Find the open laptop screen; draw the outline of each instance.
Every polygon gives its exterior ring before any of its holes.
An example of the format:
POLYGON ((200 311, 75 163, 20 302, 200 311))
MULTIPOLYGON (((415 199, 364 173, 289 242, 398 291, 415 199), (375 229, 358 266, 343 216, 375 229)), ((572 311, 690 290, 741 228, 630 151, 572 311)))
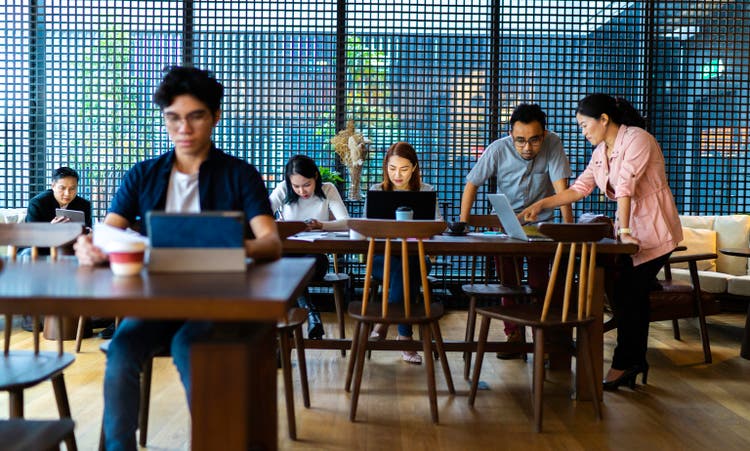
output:
POLYGON ((510 202, 504 194, 489 194, 488 198, 493 206, 505 233, 512 238, 525 241, 551 241, 551 238, 545 236, 538 231, 536 226, 523 226, 518 219, 515 212, 512 208, 510 202))
POLYGON ((418 220, 435 220, 437 196, 437 191, 381 191, 369 190, 367 194, 365 217, 371 219, 395 219, 395 213, 397 208, 402 206, 409 207, 413 210, 414 214, 413 219, 418 220))
POLYGON ((152 248, 244 248, 245 228, 244 213, 237 211, 216 211, 196 213, 169 213, 158 211, 150 211, 147 216, 148 231, 152 248))

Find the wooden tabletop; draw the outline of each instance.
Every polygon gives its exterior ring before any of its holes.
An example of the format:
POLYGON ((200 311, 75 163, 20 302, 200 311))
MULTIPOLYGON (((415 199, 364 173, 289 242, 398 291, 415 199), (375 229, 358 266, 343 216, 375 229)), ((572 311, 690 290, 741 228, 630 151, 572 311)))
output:
MULTIPOLYGON (((494 255, 498 254, 511 255, 552 254, 556 251, 556 242, 544 242, 540 241, 528 242, 512 239, 505 236, 493 234, 472 234, 463 236, 437 235, 424 241, 425 252, 434 255, 494 255)), ((368 240, 351 239, 343 233, 330 232, 312 242, 293 238, 285 239, 283 243, 285 253, 310 253, 319 252, 342 253, 367 253, 368 240)), ((606 239, 599 242, 596 252, 606 254, 633 254, 638 248, 634 245, 620 243, 610 239, 606 239)), ((378 241, 376 250, 382 252, 384 245, 384 241, 378 241)), ((397 246, 393 251, 399 251, 397 246)))
POLYGON ((75 258, 69 257, 57 262, 24 260, 12 261, 6 260, 0 276, 0 312, 15 314, 55 314, 109 317, 124 316, 165 319, 248 320, 273 320, 285 316, 290 299, 295 298, 311 278, 313 259, 287 258, 273 262, 249 264, 247 272, 229 273, 148 273, 145 269, 139 276, 125 277, 114 276, 108 267, 95 267, 79 266, 75 258))

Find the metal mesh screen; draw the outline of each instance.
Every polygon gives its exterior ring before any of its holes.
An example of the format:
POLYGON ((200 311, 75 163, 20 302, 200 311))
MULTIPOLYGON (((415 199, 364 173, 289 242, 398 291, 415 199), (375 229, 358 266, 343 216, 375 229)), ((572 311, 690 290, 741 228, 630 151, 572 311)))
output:
MULTIPOLYGON (((539 102, 548 114, 549 128, 561 136, 576 175, 583 170, 592 150, 578 131, 573 113, 578 99, 591 92, 606 92, 627 98, 648 117, 649 129, 662 144, 671 185, 680 211, 686 214, 747 213, 750 199, 746 177, 750 123, 750 0, 676 1, 622 1, 453 0, 201 1, 7 0, 0 7, 0 102, 4 115, 0 127, 0 207, 24 207, 29 198, 47 187, 50 174, 58 165, 73 165, 82 175, 80 194, 94 201, 95 216, 102 218, 123 171, 136 161, 162 152, 170 146, 151 96, 165 66, 188 63, 213 70, 227 88, 222 119, 214 137, 220 148, 256 164, 271 189, 280 180, 284 162, 293 154, 306 153, 323 167, 345 171, 331 149, 330 139, 350 119, 372 143, 372 152, 365 164, 362 189, 381 180, 382 154, 396 140, 410 141, 419 151, 424 180, 437 186, 448 220, 457 216, 465 176, 486 146, 507 132, 510 112, 520 102, 539 102)), ((596 194, 576 205, 576 214, 586 211, 612 213, 615 205, 596 194)), ((486 212, 485 196, 492 186, 482 188, 474 211, 486 212)))

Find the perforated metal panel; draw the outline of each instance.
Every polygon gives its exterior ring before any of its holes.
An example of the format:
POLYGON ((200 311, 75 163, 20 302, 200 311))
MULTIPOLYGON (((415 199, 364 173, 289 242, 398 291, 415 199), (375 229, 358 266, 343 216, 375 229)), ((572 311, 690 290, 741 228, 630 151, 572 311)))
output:
MULTIPOLYGON (((21 0, 5 0, 0 7, 0 102, 4 114, 0 126, 0 207, 21 207, 48 185, 51 172, 59 165, 71 165, 82 173, 80 194, 94 201, 95 215, 102 218, 124 171, 136 161, 168 150, 170 145, 151 97, 166 65, 191 64, 212 70, 226 87, 223 116, 214 138, 220 147, 257 165, 271 189, 280 179, 284 162, 293 154, 306 153, 323 167, 345 171, 330 147, 330 139, 350 119, 371 142, 372 151, 365 164, 362 189, 381 180, 382 153, 396 140, 410 141, 419 151, 424 180, 437 186, 448 220, 457 216, 465 176, 489 142, 507 133, 509 113, 520 102, 539 102, 548 114, 548 127, 562 137, 576 175, 583 170, 592 151, 575 126, 574 110, 578 100, 588 93, 605 92, 626 97, 647 117, 649 130, 657 137, 665 153, 669 179, 681 212, 694 214, 745 213, 750 202, 747 180, 750 97, 750 0, 665 1, 467 0, 329 1, 156 1, 36 0, 37 7, 21 0)), ((614 205, 597 194, 575 205, 576 214, 586 211, 613 213, 614 205)), ((491 185, 482 189, 474 211, 483 212, 491 185)))

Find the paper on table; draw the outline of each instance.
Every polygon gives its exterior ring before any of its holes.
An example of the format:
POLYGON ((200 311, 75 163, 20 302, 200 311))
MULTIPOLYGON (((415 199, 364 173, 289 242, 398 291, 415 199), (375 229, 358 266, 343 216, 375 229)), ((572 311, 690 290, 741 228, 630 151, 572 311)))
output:
POLYGON ((313 242, 318 239, 323 238, 327 236, 327 232, 301 232, 288 238, 289 239, 313 242))
POLYGON ((145 237, 130 229, 126 230, 121 229, 102 223, 95 223, 93 229, 93 244, 98 247, 107 252, 112 243, 133 242, 144 242, 148 247, 148 239, 145 237))
POLYGON ((487 237, 506 238, 509 236, 508 235, 502 232, 494 231, 486 231, 484 232, 471 232, 467 233, 468 236, 481 237, 487 237))

